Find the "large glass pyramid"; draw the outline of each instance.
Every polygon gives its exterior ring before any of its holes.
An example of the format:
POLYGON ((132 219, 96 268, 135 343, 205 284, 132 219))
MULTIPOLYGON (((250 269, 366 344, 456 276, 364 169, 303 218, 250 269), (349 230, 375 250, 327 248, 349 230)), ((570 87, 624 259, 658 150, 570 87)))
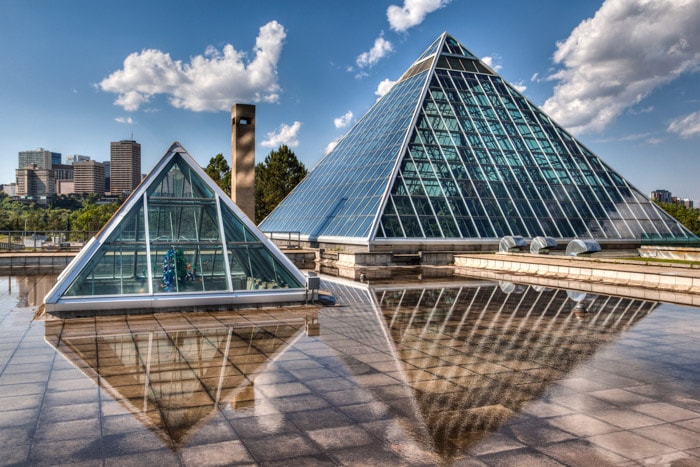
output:
POLYGON ((252 223, 208 176, 178 143, 174 143, 152 171, 101 231, 81 251, 59 277, 55 286, 45 297, 46 311, 67 311, 127 309, 144 310, 167 308, 205 309, 214 306, 234 306, 247 303, 292 302, 305 300, 305 277, 252 223))
POLYGON ((487 242, 508 235, 552 237, 563 241, 575 238, 592 238, 601 242, 634 243, 649 238, 698 240, 695 236, 641 193, 448 34, 444 33, 411 65, 387 95, 380 99, 259 227, 266 232, 300 232, 303 239, 315 242, 358 244, 471 240, 487 242))

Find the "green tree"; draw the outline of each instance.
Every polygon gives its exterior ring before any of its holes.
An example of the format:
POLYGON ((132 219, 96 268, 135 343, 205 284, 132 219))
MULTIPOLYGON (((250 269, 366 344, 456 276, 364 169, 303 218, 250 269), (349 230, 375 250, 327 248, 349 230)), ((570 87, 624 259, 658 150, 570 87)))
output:
POLYGON ((113 203, 101 204, 87 203, 79 210, 72 213, 70 217, 70 223, 73 231, 82 231, 95 232, 101 229, 119 207, 118 201, 113 203))
POLYGON ((308 173, 303 163, 299 161, 293 151, 287 145, 282 145, 275 151, 271 151, 264 161, 256 165, 255 176, 255 222, 259 224, 294 188, 308 173))
POLYGON ((682 224, 689 230, 695 234, 700 236, 700 217, 698 211, 694 209, 685 207, 681 204, 657 202, 658 205, 682 224))
POLYGON ((205 169, 206 173, 210 176, 225 193, 230 196, 231 192, 231 170, 226 159, 220 152, 214 157, 210 159, 209 163, 205 169))

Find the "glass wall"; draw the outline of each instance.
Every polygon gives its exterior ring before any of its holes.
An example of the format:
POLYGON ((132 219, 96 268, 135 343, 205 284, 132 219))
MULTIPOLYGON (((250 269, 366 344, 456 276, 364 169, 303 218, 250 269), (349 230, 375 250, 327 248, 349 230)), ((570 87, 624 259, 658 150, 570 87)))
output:
POLYGON ((245 224, 209 184, 214 182, 203 179, 179 154, 175 154, 159 173, 149 177, 141 189, 132 195, 138 200, 125 212, 119 211, 114 217, 110 233, 67 289, 64 295, 69 297, 153 294, 194 293, 287 288, 303 288, 304 286, 245 224))

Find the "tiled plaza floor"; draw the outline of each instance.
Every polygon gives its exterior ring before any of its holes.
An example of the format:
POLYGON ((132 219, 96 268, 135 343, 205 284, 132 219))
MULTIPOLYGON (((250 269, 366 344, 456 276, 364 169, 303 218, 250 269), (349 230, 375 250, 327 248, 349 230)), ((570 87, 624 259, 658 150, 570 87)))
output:
POLYGON ((610 297, 588 296, 557 290, 485 283, 357 288, 328 283, 340 305, 332 308, 294 308, 222 313, 190 313, 61 320, 33 320, 36 284, 31 280, 0 278, 0 465, 234 465, 239 464, 294 465, 700 465, 700 309, 610 297))

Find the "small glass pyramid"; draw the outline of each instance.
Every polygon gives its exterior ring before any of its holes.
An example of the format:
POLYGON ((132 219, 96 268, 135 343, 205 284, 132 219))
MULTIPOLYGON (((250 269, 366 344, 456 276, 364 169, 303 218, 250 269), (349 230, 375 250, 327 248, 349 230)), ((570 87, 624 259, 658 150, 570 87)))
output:
POLYGON ((174 143, 153 170, 99 233, 81 251, 58 278, 57 283, 44 299, 47 312, 130 309, 144 310, 159 309, 206 309, 244 304, 305 301, 305 276, 270 242, 205 173, 179 143, 174 143))

